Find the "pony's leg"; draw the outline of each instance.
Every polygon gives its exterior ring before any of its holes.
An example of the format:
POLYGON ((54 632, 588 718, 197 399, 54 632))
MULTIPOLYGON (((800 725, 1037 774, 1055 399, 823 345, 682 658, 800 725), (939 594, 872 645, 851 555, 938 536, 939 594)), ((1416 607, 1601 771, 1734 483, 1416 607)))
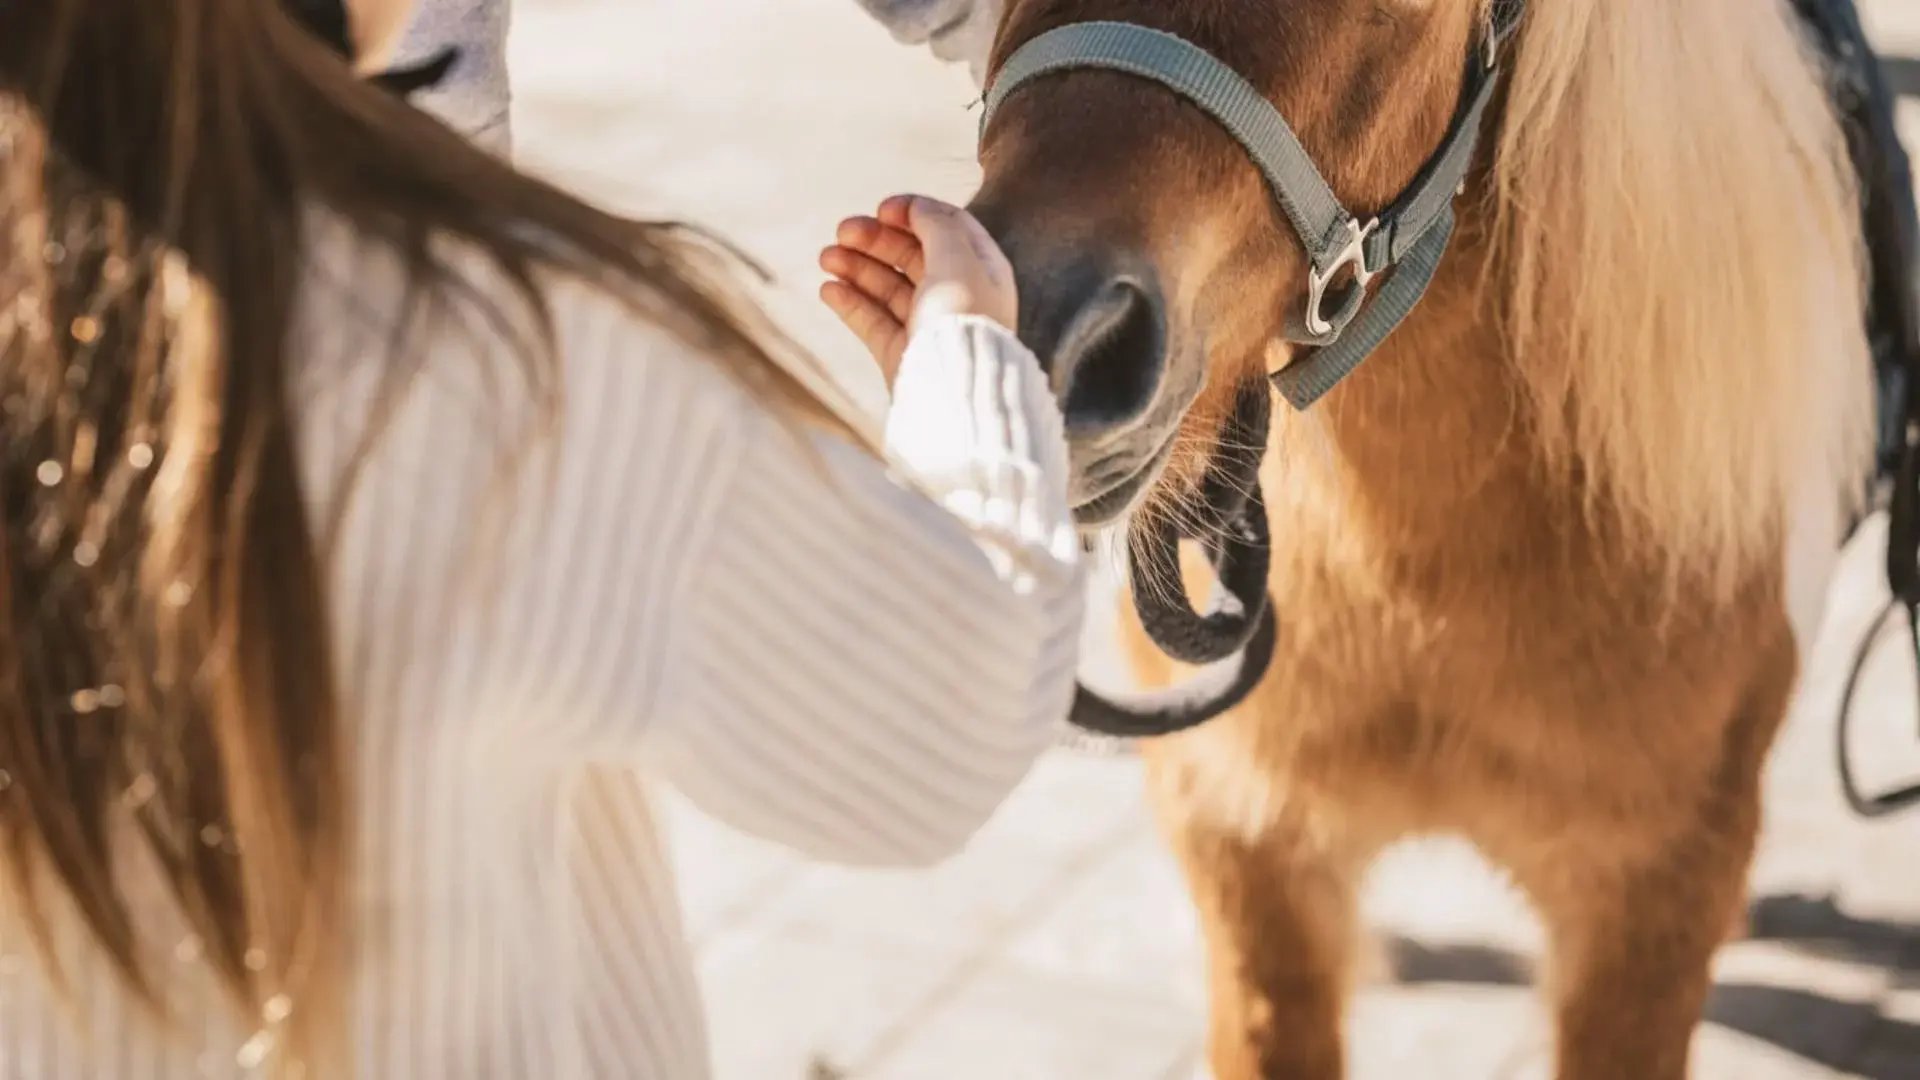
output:
POLYGON ((1730 833, 1694 828, 1676 837, 1646 865, 1584 868, 1567 879, 1585 883, 1580 895, 1537 896, 1550 934, 1549 988, 1558 1032, 1558 1080, 1684 1080, 1689 1049, 1710 983, 1709 960, 1725 937, 1730 913, 1740 903, 1750 842, 1730 833))
POLYGON ((1723 752, 1707 786, 1691 807, 1625 829, 1617 818, 1591 830, 1599 842, 1585 843, 1575 828, 1550 856, 1514 866, 1517 878, 1533 896, 1547 926, 1550 950, 1547 985, 1558 1029, 1558 1080, 1684 1080, 1691 1040, 1711 984, 1711 957, 1738 924, 1760 819, 1760 774, 1766 748, 1785 711, 1787 680, 1767 679, 1779 692, 1765 694, 1765 704, 1728 725, 1723 752))
POLYGON ((1159 819, 1185 872, 1204 934, 1209 974, 1210 1009, 1207 1051, 1214 1080, 1339 1080, 1343 1072, 1341 1022, 1356 938, 1355 885, 1363 860, 1358 852, 1340 849, 1306 826, 1302 807, 1284 807, 1257 822, 1222 820, 1215 797, 1239 780, 1258 785, 1267 779, 1212 777, 1214 790, 1196 789, 1194 775, 1177 781, 1167 774, 1188 770, 1156 759, 1150 756, 1159 819))

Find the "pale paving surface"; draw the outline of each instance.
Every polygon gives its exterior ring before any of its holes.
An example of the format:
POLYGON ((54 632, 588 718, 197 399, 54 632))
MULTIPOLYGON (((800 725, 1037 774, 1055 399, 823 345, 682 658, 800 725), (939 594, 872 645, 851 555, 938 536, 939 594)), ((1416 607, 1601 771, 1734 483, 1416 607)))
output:
MULTIPOLYGON (((1203 1002, 1196 932, 1180 883, 1143 810, 1133 762, 1060 753, 1048 760, 963 856, 928 874, 861 873, 808 865, 673 807, 678 854, 707 989, 722 1080, 797 1080, 845 1075, 886 1080, 1187 1080, 1198 1075, 1203 1002)), ((963 75, 893 46, 844 0, 521 0, 516 44, 521 154, 629 210, 652 210, 721 226, 782 276, 782 312, 803 338, 844 371, 861 373, 858 357, 809 303, 813 255, 838 217, 902 187, 964 198, 972 182, 970 87, 963 75)), ((1920 815, 1872 826, 1852 821, 1837 798, 1831 764, 1831 713, 1845 652, 1877 595, 1876 550, 1854 550, 1802 708, 1775 755, 1770 822, 1755 878, 1757 938, 1724 950, 1713 1022, 1700 1035, 1697 1075, 1714 1080, 1795 1080, 1818 1077, 1920 1080, 1920 815)), ((1440 845, 1399 854, 1380 870, 1368 899, 1376 923, 1402 937, 1397 982, 1377 978, 1360 996, 1352 1020, 1353 1077, 1454 1080, 1541 1075, 1548 1037, 1529 995, 1514 986, 1536 932, 1523 908, 1469 855, 1440 845)), ((1920 774, 1911 674, 1898 666, 1896 645, 1885 653, 1860 741, 1876 777, 1920 774)), ((1872 0, 1883 39, 1920 56, 1920 2, 1872 0)))

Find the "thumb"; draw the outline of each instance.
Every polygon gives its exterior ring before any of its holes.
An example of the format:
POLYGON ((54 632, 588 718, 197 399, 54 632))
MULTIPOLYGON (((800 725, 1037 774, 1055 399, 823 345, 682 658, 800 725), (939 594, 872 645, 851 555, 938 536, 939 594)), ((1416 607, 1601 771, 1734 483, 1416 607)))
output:
POLYGON ((929 197, 916 195, 906 197, 907 220, 909 228, 918 235, 924 232, 950 234, 961 227, 965 215, 959 208, 943 201, 929 197))

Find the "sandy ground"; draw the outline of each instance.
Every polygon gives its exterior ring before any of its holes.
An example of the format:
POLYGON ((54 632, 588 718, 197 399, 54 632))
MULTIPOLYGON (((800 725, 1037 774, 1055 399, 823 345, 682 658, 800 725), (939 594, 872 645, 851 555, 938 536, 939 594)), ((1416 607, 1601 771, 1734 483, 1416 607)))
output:
MULTIPOLYGON (((1195 928, 1176 873, 1151 832, 1133 761, 1061 753, 1051 756, 964 855, 930 874, 882 874, 808 865, 673 808, 675 840, 710 1007, 721 1080, 974 1080, 1184 1080, 1201 1075, 1202 988, 1195 928)), ((521 159, 621 208, 717 224, 777 272, 773 301, 791 329, 839 372, 860 401, 878 401, 863 360, 811 301, 814 256, 837 218, 900 188, 964 198, 973 184, 971 86, 963 73, 893 45, 846 0, 522 0, 514 40, 521 159)), ((1837 797, 1831 763, 1831 716, 1845 654, 1880 592, 1871 535, 1851 553, 1800 708, 1774 756, 1768 828, 1753 882, 1754 936, 1723 951, 1709 1020, 1697 1041, 1696 1076, 1718 1080, 1842 1077, 1920 1080, 1920 815, 1875 825, 1852 820, 1837 797)), ((1350 1018, 1353 1077, 1462 1079, 1544 1075, 1550 1037, 1524 984, 1537 932, 1523 905, 1466 851, 1438 841, 1396 853, 1374 877, 1367 906, 1387 945, 1350 1018)), ((1890 646, 1875 671, 1859 749, 1876 778, 1920 773, 1912 678, 1890 646)), ((1869 0, 1883 44, 1920 56, 1920 2, 1869 0)))

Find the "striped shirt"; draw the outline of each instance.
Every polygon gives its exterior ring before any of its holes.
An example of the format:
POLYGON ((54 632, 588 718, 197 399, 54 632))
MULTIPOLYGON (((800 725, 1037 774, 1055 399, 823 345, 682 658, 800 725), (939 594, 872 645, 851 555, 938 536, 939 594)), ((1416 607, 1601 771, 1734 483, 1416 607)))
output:
MULTIPOLYGON (((709 1072, 705 1031, 671 869, 650 799, 668 784, 729 825, 827 860, 896 867, 935 863, 961 847, 1049 744, 1070 701, 1082 604, 1079 551, 1066 500, 1062 419, 1035 358, 999 325, 952 317, 920 328, 899 373, 885 443, 891 463, 773 415, 718 367, 591 288, 556 281, 548 288, 559 340, 559 416, 536 409, 498 326, 455 307, 426 331, 419 369, 347 493, 329 584, 357 800, 351 1050, 363 1078, 699 1078, 709 1072)), ((77 997, 61 1001, 17 930, 0 939, 0 1079, 144 1080, 251 1075, 273 1029, 224 1005, 192 940, 136 865, 129 876, 177 1022, 168 1030, 129 1001, 98 957, 70 933, 62 949, 77 997)), ((299 447, 311 502, 332 508, 384 370, 393 321, 378 311, 400 280, 392 257, 345 244, 352 256, 320 261, 303 316, 299 447)), ((506 295, 492 272, 472 260, 481 294, 506 295)))

